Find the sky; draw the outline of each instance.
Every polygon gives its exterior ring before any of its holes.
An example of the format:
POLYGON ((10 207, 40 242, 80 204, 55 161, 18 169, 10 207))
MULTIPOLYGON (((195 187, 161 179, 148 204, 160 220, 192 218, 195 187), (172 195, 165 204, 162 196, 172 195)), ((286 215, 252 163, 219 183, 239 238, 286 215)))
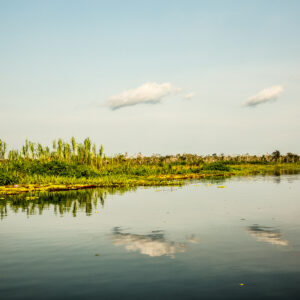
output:
POLYGON ((120 1, 62 0, 34 1, 0 0, 0 138, 13 148, 20 148, 26 139, 46 145, 52 145, 52 140, 59 138, 69 140, 74 135, 79 142, 88 136, 98 145, 103 144, 106 154, 126 153, 134 155, 140 152, 146 155, 187 153, 208 154, 216 153, 235 154, 255 154, 270 153, 277 149, 284 153, 289 152, 300 153, 300 17, 300 1, 253 0, 249 1, 183 0, 120 1))

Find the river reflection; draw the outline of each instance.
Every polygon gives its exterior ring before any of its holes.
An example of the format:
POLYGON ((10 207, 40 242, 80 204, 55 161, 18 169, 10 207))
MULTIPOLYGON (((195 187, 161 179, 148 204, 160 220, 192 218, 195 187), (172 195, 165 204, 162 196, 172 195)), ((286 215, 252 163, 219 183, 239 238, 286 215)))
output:
POLYGON ((32 194, 24 194, 6 197, 0 201, 0 219, 7 217, 9 211, 15 213, 21 212, 27 214, 28 217, 32 215, 41 214, 45 211, 52 209, 54 214, 62 216, 67 213, 71 213, 75 218, 78 212, 84 212, 88 216, 98 209, 104 208, 105 200, 107 195, 120 194, 130 190, 128 189, 85 189, 83 190, 38 193, 32 194))
MULTIPOLYGON (((107 195, 122 194, 128 191, 136 190, 136 188, 110 188, 102 189, 98 188, 96 189, 88 189, 72 191, 48 192, 29 194, 24 194, 12 196, 2 196, 0 202, 0 221, 7 216, 9 211, 16 213, 21 212, 26 213, 28 217, 32 215, 42 214, 44 210, 48 210, 53 209, 54 214, 62 216, 67 213, 71 213, 75 218, 78 212, 84 212, 88 216, 100 208, 104 208, 104 205, 107 195)), ((257 176, 225 178, 221 177, 212 179, 205 179, 201 180, 203 184, 207 186, 216 185, 221 185, 226 184, 226 182, 251 180, 268 182, 271 181, 280 184, 282 177, 290 183, 299 180, 298 171, 292 170, 283 170, 279 169, 268 173, 266 172, 257 176)), ((165 188, 170 190, 174 192, 177 188, 165 188)), ((199 186, 199 181, 190 180, 195 183, 199 186)))
POLYGON ((293 175, 275 176, 253 176, 215 181, 193 181, 185 186, 173 188, 138 188, 134 191, 110 189, 99 189, 49 193, 29 194, 5 197, 0 202, 0 298, 5 300, 28 299, 121 299, 215 299, 297 299, 300 292, 300 263, 299 259, 300 249, 300 177, 293 175))
POLYGON ((281 246, 288 246, 289 244, 288 240, 283 239, 283 234, 281 233, 279 229, 271 227, 265 226, 261 226, 257 224, 254 224, 254 225, 247 227, 247 231, 248 231, 250 235, 257 239, 259 241, 281 246))
POLYGON ((186 252, 187 247, 186 243, 180 242, 169 241, 166 239, 163 231, 157 230, 145 235, 128 233, 122 232, 121 228, 115 227, 110 237, 113 242, 114 246, 124 246, 127 251, 139 252, 142 254, 147 255, 153 257, 166 256, 170 256, 171 258, 175 258, 175 253, 181 253, 186 252))

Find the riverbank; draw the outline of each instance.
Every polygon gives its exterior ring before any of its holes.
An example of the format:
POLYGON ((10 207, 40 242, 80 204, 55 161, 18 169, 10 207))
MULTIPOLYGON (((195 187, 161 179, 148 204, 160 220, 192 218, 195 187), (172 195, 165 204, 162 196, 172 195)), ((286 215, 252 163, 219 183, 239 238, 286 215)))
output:
MULTIPOLYGON (((63 168, 52 168, 45 169, 45 165, 40 165, 38 169, 32 161, 23 168, 16 166, 4 169, 2 165, 2 181, 7 180, 12 180, 11 184, 0 185, 0 199, 7 195, 11 195, 31 192, 76 190, 100 187, 105 188, 113 188, 147 186, 176 186, 185 184, 186 180, 196 179, 201 180, 237 176, 268 175, 295 174, 300 172, 300 163, 281 163, 259 164, 232 164, 214 163, 210 164, 182 166, 183 165, 170 165, 162 167, 145 165, 139 166, 135 169, 128 169, 127 174, 123 171, 117 169, 107 172, 91 169, 85 167, 82 176, 76 173, 81 166, 77 166, 72 169, 72 166, 67 166, 68 172, 63 168), (52 173, 52 175, 47 174, 52 173)), ((60 164, 59 167, 65 166, 60 164)))

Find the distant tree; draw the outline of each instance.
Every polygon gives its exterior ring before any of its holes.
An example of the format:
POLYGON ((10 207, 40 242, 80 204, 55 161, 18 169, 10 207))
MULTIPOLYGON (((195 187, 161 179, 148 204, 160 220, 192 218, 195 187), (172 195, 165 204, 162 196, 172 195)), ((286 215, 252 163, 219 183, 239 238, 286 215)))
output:
POLYGON ((280 151, 279 150, 275 150, 272 154, 272 156, 273 160, 277 162, 279 160, 280 156, 280 151))
POLYGON ((296 154, 294 154, 290 152, 289 151, 286 155, 286 161, 289 162, 297 162, 299 160, 299 156, 296 154))

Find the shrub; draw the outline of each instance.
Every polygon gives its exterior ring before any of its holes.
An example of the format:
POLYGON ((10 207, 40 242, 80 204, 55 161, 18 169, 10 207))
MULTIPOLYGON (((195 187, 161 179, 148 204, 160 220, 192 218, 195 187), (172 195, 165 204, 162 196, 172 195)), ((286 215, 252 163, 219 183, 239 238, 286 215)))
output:
POLYGON ((6 185, 10 185, 18 183, 18 177, 14 175, 7 171, 0 169, 0 186, 6 185))
POLYGON ((230 167, 221 162, 214 162, 216 163, 205 164, 203 165, 202 170, 209 170, 226 171, 230 171, 230 167))
POLYGON ((99 176, 99 173, 95 172, 91 167, 74 163, 69 163, 61 161, 40 162, 39 160, 33 161, 25 161, 15 162, 13 169, 19 172, 31 175, 44 175, 63 176, 80 178, 81 177, 94 177, 99 176))

